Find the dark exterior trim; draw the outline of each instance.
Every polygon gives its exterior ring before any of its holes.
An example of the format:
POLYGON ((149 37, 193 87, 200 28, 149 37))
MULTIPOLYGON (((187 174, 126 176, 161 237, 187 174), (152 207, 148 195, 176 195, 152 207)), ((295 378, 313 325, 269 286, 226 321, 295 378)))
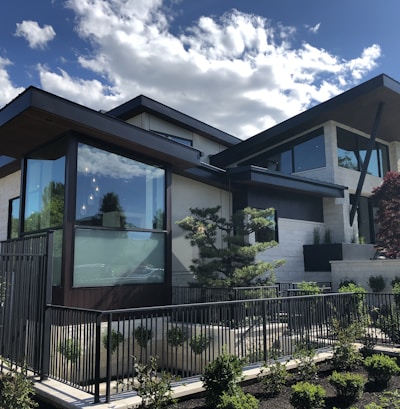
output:
POLYGON ((207 138, 223 144, 229 146, 235 145, 241 141, 240 139, 194 118, 143 95, 139 95, 138 97, 126 102, 115 108, 107 112, 108 115, 124 120, 129 119, 141 113, 146 112, 154 115, 155 116, 199 134, 207 138))
POLYGON ((241 167, 229 169, 228 174, 230 179, 233 184, 240 184, 261 185, 267 187, 271 187, 275 189, 296 191, 321 197, 333 197, 340 198, 344 197, 344 192, 347 188, 342 186, 296 176, 288 175, 278 172, 268 170, 264 168, 249 165, 241 167))
POLYGON ((195 166, 200 163, 200 152, 193 148, 176 142, 151 132, 142 129, 105 114, 93 110, 38 89, 30 87, 0 111, 0 140, 5 154, 12 157, 21 158, 29 151, 52 140, 62 133, 72 130, 119 146, 170 164, 176 169, 183 169, 195 166))
POLYGON ((386 107, 385 116, 382 120, 379 137, 389 142, 399 140, 400 118, 398 114, 398 107, 400 103, 400 83, 382 74, 325 102, 315 106, 289 119, 215 155, 210 160, 211 164, 221 167, 229 166, 247 158, 278 143, 282 143, 287 139, 303 133, 328 121, 333 120, 359 130, 368 134, 372 128, 376 107, 379 102, 384 102, 386 107))

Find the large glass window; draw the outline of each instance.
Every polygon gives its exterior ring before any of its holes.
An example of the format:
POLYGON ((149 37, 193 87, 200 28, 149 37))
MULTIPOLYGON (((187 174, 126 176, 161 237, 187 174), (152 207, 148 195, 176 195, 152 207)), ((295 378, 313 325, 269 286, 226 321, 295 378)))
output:
POLYGON ((164 245, 165 235, 161 233, 147 232, 121 231, 98 229, 77 229, 75 241, 74 286, 79 287, 109 286, 144 283, 159 283, 164 281, 164 245))
POLYGON ((62 226, 63 222, 64 208, 65 163, 64 148, 64 144, 59 141, 58 143, 41 150, 32 155, 27 159, 26 172, 26 185, 25 202, 24 225, 24 231, 29 232, 46 229, 53 227, 62 226))
POLYGON ((251 165, 260 166, 270 170, 278 171, 287 174, 314 169, 326 166, 325 151, 325 146, 323 129, 321 128, 276 149, 262 153, 241 163, 241 165, 251 165))
POLYGON ((114 228, 164 229, 165 185, 164 169, 153 166, 87 145, 79 144, 78 151, 77 195, 76 208, 76 221, 78 225, 107 227, 114 228))
POLYGON ((18 238, 19 234, 19 219, 20 203, 20 199, 18 196, 17 198, 11 199, 9 202, 9 206, 8 227, 8 238, 11 239, 18 238))
POLYGON ((141 162, 85 144, 78 144, 76 212, 76 225, 74 271, 73 285, 77 287, 121 285, 126 284, 164 282, 165 204, 165 173, 164 169, 141 162))
MULTIPOLYGON (((369 139, 341 128, 337 128, 337 141, 338 165, 341 167, 354 170, 361 171, 365 160, 369 142, 369 139)), ((376 141, 373 148, 367 170, 367 173, 374 176, 383 177, 389 169, 388 147, 376 141)))

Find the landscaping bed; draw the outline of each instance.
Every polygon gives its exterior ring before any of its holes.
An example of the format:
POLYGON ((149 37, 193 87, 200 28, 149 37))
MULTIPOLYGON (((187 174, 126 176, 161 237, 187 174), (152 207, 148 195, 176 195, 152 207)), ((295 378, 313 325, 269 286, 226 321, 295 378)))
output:
MULTIPOLYGON (((390 406, 381 406, 391 408, 400 408, 400 375, 393 376, 386 388, 381 388, 370 381, 366 383, 363 394, 357 401, 351 402, 344 402, 337 398, 335 390, 328 380, 333 371, 333 367, 331 361, 327 361, 318 365, 318 377, 314 382, 322 386, 326 390, 325 404, 324 408, 364 408, 369 404, 374 403, 379 404, 381 399, 385 392, 389 392, 398 393, 397 404, 390 406)), ((278 396, 271 397, 266 394, 264 386, 261 381, 256 381, 242 386, 243 391, 252 395, 258 399, 260 409, 266 408, 285 409, 293 407, 290 403, 290 398, 292 391, 291 386, 301 379, 294 375, 290 381, 282 389, 278 396)), ((212 409, 205 405, 205 397, 197 397, 178 402, 176 409, 212 409)), ((368 379, 367 370, 361 365, 350 372, 364 375, 368 379)), ((172 408, 171 404, 168 408, 172 408)))

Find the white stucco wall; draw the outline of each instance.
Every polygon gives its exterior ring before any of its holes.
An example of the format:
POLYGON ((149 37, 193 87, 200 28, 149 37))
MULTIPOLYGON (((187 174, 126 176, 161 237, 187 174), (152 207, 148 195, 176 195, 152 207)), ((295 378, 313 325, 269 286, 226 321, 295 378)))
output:
POLYGON ((229 192, 177 175, 173 175, 171 193, 172 199, 171 221, 172 219, 172 257, 173 285, 185 286, 189 282, 194 281, 189 269, 192 259, 197 257, 197 249, 191 246, 189 240, 184 237, 185 233, 180 227, 176 225, 176 222, 191 214, 189 208, 200 208, 221 206, 221 216, 229 219, 231 215, 231 202, 229 192))
POLYGON ((20 194, 20 171, 19 171, 0 179, 0 240, 4 240, 7 239, 8 218, 9 204, 9 200, 19 196, 20 194))

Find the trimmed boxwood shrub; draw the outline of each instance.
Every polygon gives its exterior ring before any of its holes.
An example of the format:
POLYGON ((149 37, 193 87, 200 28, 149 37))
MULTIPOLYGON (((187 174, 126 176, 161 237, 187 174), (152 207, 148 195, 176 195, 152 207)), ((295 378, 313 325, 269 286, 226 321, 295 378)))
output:
POLYGON ((373 354, 372 356, 368 357, 364 360, 364 365, 368 373, 369 379, 382 386, 386 386, 392 377, 400 372, 400 368, 397 364, 395 359, 383 354, 373 354))
POLYGON ((328 379, 329 382, 335 389, 338 397, 344 400, 353 401, 357 400, 362 396, 366 382, 366 378, 362 375, 349 372, 340 372, 334 371, 328 379))
POLYGON ((290 397, 290 403, 297 409, 311 409, 322 408, 324 405, 326 392, 324 388, 320 385, 313 384, 308 382, 299 382, 292 386, 292 393, 290 397))

